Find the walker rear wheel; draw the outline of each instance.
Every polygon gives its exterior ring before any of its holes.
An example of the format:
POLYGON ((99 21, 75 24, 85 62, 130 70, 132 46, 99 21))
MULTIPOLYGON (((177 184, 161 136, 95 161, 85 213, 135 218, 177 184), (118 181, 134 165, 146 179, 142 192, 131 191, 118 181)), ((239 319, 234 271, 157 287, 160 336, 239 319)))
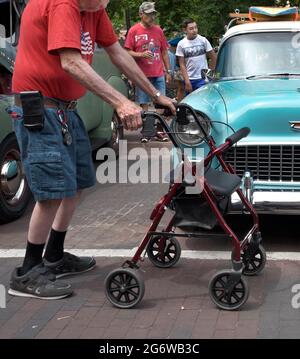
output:
POLYGON ((181 248, 178 240, 174 237, 153 236, 148 244, 147 250, 147 254, 151 262, 156 266, 160 268, 168 268, 173 266, 177 263, 180 258, 181 252, 181 248), (160 241, 165 241, 163 242, 160 241))
POLYGON ((106 295, 109 301, 115 306, 119 308, 131 308, 138 304, 142 299, 144 295, 145 289, 144 281, 143 279, 136 270, 129 268, 120 268, 113 271, 106 277, 105 281, 105 285, 106 295))
POLYGON ((247 301, 249 294, 249 290, 247 282, 241 277, 237 283, 231 289, 228 283, 232 272, 224 270, 215 274, 211 280, 209 284, 209 293, 212 300, 220 309, 229 310, 236 310, 240 308, 247 301))
POLYGON ((264 268, 265 267, 267 258, 266 257, 266 252, 263 246, 259 245, 258 249, 252 253, 250 247, 248 246, 244 249, 242 254, 241 255, 242 260, 244 264, 243 274, 247 276, 253 276, 259 274, 264 268))

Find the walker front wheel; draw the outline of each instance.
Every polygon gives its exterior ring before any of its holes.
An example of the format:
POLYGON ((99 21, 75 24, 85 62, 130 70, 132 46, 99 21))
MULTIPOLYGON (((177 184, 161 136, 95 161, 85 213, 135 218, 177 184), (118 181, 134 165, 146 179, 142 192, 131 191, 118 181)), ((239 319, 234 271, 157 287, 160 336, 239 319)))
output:
POLYGON ((173 266, 177 263, 180 258, 181 252, 181 248, 178 240, 174 237, 153 236, 148 244, 147 250, 147 254, 151 262, 156 266, 160 268, 168 268, 173 266))
POLYGON ((215 274, 211 280, 209 284, 209 293, 212 300, 220 309, 229 310, 231 311, 239 309, 247 301, 249 294, 249 290, 247 282, 241 277, 235 284, 230 284, 231 280, 232 272, 224 270, 215 274))
POLYGON ((109 301, 115 306, 119 308, 123 308, 127 309, 136 306, 142 299, 144 295, 145 289, 144 280, 137 271, 137 270, 129 268, 120 268, 113 271, 106 277, 105 281, 105 285, 106 295, 109 301))

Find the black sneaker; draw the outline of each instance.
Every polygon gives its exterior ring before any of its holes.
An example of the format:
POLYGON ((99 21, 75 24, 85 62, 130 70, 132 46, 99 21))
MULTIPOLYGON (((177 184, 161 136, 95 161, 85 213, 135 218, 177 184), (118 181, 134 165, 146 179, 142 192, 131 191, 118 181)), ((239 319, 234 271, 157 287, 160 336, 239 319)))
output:
POLYGON ((71 254, 65 251, 62 259, 56 262, 50 262, 44 259, 44 264, 56 277, 56 279, 66 276, 80 274, 91 270, 95 267, 96 263, 95 259, 92 257, 79 257, 71 254))
POLYGON ((10 288, 7 292, 11 295, 25 297, 29 297, 42 299, 49 300, 61 299, 71 295, 73 291, 70 284, 65 283, 61 282, 55 280, 55 276, 42 264, 40 264, 30 269, 27 273, 23 275, 19 275, 20 268, 15 268, 12 274, 10 284, 10 288))

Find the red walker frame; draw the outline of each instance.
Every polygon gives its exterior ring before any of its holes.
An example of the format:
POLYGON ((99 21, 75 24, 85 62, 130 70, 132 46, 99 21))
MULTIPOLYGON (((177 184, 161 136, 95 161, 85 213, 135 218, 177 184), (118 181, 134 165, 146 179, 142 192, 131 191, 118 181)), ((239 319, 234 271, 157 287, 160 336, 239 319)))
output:
MULTIPOLYGON (((213 278, 210 284, 210 288, 212 299, 216 305, 223 309, 230 310, 237 309, 244 304, 248 297, 249 292, 246 284, 241 277, 245 266, 242 257, 242 252, 248 250, 248 258, 256 255, 258 250, 262 258, 261 266, 258 271, 251 272, 247 275, 252 275, 261 271, 265 264, 266 260, 263 248, 260 244, 261 240, 261 234, 259 230, 259 219, 257 214, 251 203, 247 199, 240 188, 236 189, 237 193, 245 207, 252 217, 253 221, 253 226, 241 241, 226 222, 216 203, 216 197, 214 192, 204 175, 204 180, 196 177, 196 165, 190 162, 184 155, 182 150, 182 163, 184 163, 186 169, 190 172, 203 188, 202 193, 216 217, 223 230, 232 240, 234 249, 232 255, 233 270, 225 272, 219 273, 213 278), (230 297, 229 303, 224 302, 224 298, 234 294, 236 303, 231 304, 232 298, 230 297), (224 288, 218 287, 218 280, 222 283, 226 282, 224 288), (244 297, 239 300, 239 294, 244 290, 244 297), (219 296, 215 293, 221 293, 219 296)), ((134 300, 128 301, 131 303, 125 303, 127 299, 134 295, 132 288, 135 288, 130 275, 140 285, 141 293, 141 298, 143 295, 144 285, 136 272, 139 267, 138 263, 143 260, 143 253, 147 248, 151 239, 155 236, 160 236, 158 244, 159 258, 163 260, 167 239, 174 237, 198 237, 194 233, 174 234, 173 227, 175 214, 170 221, 163 232, 155 232, 167 208, 183 184, 176 181, 171 185, 167 194, 162 197, 152 212, 150 218, 152 222, 132 259, 124 262, 121 269, 113 271, 106 279, 106 293, 109 300, 116 306, 122 308, 130 308, 137 304, 141 299, 139 296, 134 300), (121 284, 124 272, 130 276, 121 284), (126 297, 126 300, 119 303, 117 299, 121 301, 122 296, 126 297), (113 294, 119 290, 119 293, 117 298, 113 294), (119 274, 121 279, 116 279, 119 274)), ((211 136, 206 135, 207 143, 211 150, 204 160, 204 167, 206 168, 214 157, 217 158, 224 172, 234 175, 235 173, 232 167, 224 161, 222 154, 242 138, 247 136, 250 131, 248 128, 243 128, 227 138, 225 142, 218 147, 211 136)), ((143 113, 144 117, 151 115, 159 120, 164 129, 169 136, 174 146, 178 148, 179 146, 168 125, 162 117, 154 112, 143 113)), ((193 109, 189 106, 183 104, 178 106, 177 111, 184 110, 189 111, 194 117, 201 130, 206 134, 193 109)))

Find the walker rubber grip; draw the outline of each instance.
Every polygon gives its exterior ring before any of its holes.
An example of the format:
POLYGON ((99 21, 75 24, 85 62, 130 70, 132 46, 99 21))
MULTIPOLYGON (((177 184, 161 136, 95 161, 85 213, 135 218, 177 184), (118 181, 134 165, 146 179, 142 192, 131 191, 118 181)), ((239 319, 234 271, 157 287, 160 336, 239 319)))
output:
POLYGON ((248 136, 250 132, 250 128, 246 127, 243 127, 245 128, 242 128, 227 138, 226 137, 226 142, 228 141, 232 145, 236 143, 243 138, 248 136))

